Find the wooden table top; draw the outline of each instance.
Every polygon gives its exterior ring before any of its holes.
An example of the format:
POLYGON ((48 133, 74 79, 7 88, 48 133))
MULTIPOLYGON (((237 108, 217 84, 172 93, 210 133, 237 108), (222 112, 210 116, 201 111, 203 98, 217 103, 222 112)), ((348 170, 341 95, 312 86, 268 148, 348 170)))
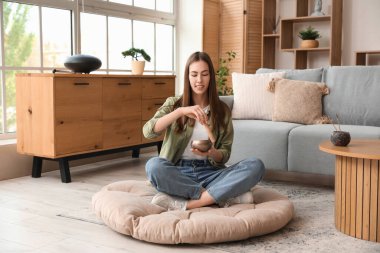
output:
POLYGON ((319 146, 319 150, 332 154, 349 157, 369 159, 373 159, 380 160, 380 139, 352 139, 350 143, 346 147, 337 146, 333 145, 329 140, 323 141, 319 146))

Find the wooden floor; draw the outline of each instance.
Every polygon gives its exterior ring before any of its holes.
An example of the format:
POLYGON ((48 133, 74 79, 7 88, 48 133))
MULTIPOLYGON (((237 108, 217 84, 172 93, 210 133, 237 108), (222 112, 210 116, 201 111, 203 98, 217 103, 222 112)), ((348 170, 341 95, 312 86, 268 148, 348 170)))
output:
POLYGON ((131 179, 145 180, 144 166, 148 158, 154 154, 142 154, 140 159, 126 158, 71 168, 73 182, 68 184, 61 183, 58 171, 44 173, 41 178, 24 177, 0 182, 0 252, 61 253, 82 253, 89 252, 94 253, 99 252, 103 253, 130 252, 142 253, 147 252, 188 252, 226 252, 216 249, 208 248, 201 245, 189 245, 173 246, 159 245, 142 242, 117 233, 113 231, 99 221, 91 211, 90 207, 92 195, 105 185, 117 181, 131 179))

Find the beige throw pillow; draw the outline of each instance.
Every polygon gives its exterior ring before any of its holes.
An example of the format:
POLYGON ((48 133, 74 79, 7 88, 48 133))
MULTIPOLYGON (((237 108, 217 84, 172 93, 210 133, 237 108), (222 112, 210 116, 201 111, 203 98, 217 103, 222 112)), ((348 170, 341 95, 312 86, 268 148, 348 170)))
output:
POLYGON ((253 119, 272 120, 274 98, 274 94, 268 91, 267 88, 268 83, 274 78, 281 78, 285 76, 285 72, 275 72, 277 73, 252 74, 232 73, 232 80, 234 95, 234 103, 232 111, 232 117, 235 119, 253 119))
POLYGON ((274 106, 273 121, 281 121, 308 124, 329 123, 327 117, 322 117, 322 96, 328 94, 329 90, 324 83, 294 80, 282 79, 275 79, 268 85, 268 89, 275 93, 274 106))

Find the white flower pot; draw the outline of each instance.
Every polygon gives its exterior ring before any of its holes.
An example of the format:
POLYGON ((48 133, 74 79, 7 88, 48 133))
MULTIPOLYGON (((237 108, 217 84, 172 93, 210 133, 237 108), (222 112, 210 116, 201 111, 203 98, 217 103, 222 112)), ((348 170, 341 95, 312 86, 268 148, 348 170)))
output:
POLYGON ((132 63, 132 74, 137 75, 142 75, 144 71, 145 63, 145 61, 137 61, 133 60, 132 63))

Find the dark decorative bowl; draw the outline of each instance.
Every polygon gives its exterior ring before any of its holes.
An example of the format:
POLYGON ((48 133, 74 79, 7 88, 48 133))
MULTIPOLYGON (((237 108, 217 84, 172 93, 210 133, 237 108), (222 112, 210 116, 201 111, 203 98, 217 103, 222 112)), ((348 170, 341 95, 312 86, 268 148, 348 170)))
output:
POLYGON ((99 59, 93 56, 79 54, 81 55, 74 55, 67 58, 64 63, 64 66, 69 69, 76 73, 84 73, 88 74, 92 71, 99 69, 101 67, 102 63, 99 59))
POLYGON ((197 149, 202 152, 206 152, 211 148, 212 144, 210 140, 192 140, 191 143, 191 147, 195 149, 197 149))
POLYGON ((333 131, 330 138, 331 142, 336 146, 347 146, 350 142, 351 139, 350 134, 349 132, 341 131, 333 131))

